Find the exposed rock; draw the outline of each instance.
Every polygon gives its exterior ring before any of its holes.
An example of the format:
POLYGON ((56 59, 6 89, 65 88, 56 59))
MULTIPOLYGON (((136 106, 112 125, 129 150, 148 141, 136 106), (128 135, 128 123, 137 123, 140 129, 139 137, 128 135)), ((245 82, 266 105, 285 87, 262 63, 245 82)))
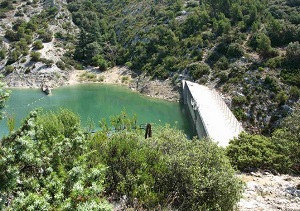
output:
POLYGON ((281 210, 296 211, 300 211, 300 190, 297 189, 297 185, 300 181, 300 176, 280 175, 274 175, 269 172, 252 172, 249 174, 241 174, 237 176, 247 183, 243 195, 243 197, 238 204, 236 208, 240 211, 261 210, 281 210))

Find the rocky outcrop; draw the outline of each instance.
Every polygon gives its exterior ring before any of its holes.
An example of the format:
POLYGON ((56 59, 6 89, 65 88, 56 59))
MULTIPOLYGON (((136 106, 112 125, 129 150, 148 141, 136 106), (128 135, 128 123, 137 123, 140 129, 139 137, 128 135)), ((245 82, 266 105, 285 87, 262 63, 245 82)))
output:
POLYGON ((52 93, 51 92, 52 88, 46 84, 44 84, 41 88, 44 93, 48 95, 52 93))
POLYGON ((265 210, 277 210, 296 211, 300 211, 300 176, 282 175, 274 175, 268 172, 260 172, 256 173, 252 172, 249 174, 242 174, 238 175, 246 184, 244 194, 243 192, 243 197, 238 204, 236 208, 240 211, 265 210))

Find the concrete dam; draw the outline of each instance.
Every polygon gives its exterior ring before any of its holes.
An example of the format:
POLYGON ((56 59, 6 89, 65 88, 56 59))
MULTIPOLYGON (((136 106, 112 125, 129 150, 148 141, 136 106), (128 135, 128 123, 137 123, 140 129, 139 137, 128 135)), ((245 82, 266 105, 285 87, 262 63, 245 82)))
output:
POLYGON ((183 80, 182 82, 183 90, 183 94, 184 104, 186 104, 191 115, 197 134, 199 138, 203 137, 207 137, 218 143, 219 146, 227 146, 230 140, 239 135, 243 130, 241 125, 230 110, 220 95, 215 90, 199 84, 183 80))

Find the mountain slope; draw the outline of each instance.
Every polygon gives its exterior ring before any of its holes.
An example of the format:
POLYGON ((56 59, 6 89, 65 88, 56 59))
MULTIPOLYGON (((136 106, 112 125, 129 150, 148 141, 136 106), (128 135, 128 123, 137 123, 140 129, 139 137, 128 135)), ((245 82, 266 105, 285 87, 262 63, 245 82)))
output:
MULTIPOLYGON (((28 22, 23 28, 32 34, 31 41, 26 45, 22 36, 22 29, 11 22, 11 26, 1 30, 4 40, 2 50, 2 66, 2 71, 9 78, 21 76, 30 80, 36 80, 39 76, 30 77, 31 73, 35 74, 41 70, 48 72, 54 72, 50 80, 62 80, 67 77, 68 73, 65 69, 82 68, 82 65, 93 65, 103 71, 116 65, 125 65, 138 74, 146 74, 155 79, 171 79, 174 85, 180 87, 181 74, 184 78, 217 88, 223 95, 225 100, 238 119, 242 121, 246 130, 256 133, 270 134, 274 128, 278 126, 281 119, 290 113, 295 102, 299 99, 300 73, 299 66, 300 56, 300 48, 299 5, 297 1, 283 0, 260 1, 256 0, 208 0, 194 1, 172 0, 148 1, 144 0, 120 1, 73 0, 63 1, 45 0, 43 1, 26 1, 32 3, 25 5, 33 9, 25 10, 24 2, 19 1, 11 6, 19 9, 11 10, 7 9, 5 13, 8 18, 22 10, 28 22), (43 21, 39 25, 39 30, 33 32, 29 30, 34 18, 33 11, 40 12, 36 17, 43 21), (39 45, 34 43, 48 36, 48 32, 52 33, 48 43, 43 43, 44 49, 36 49, 39 45), (30 73, 22 76, 23 72, 30 73), (33 51, 33 56, 28 54, 33 51)), ((3 22, 9 20, 4 18, 3 22)))

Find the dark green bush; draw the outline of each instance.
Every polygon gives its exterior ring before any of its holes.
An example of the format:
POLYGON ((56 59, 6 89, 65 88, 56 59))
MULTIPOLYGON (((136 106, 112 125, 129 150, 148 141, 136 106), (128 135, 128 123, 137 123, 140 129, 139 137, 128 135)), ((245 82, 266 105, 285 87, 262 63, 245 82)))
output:
POLYGON ((0 61, 4 59, 5 59, 6 53, 7 52, 3 49, 0 49, 0 61))
POLYGON ((231 43, 228 48, 227 55, 228 57, 235 58, 239 58, 243 56, 244 55, 244 51, 242 46, 240 44, 236 43, 231 43))
POLYGON ((31 52, 30 57, 31 55, 31 60, 35 62, 41 61, 40 60, 41 53, 37 52, 31 52))
POLYGON ((214 64, 214 68, 216 69, 225 70, 229 68, 229 64, 228 59, 224 56, 223 56, 214 64))
POLYGON ((284 91, 280 91, 276 96, 276 101, 280 104, 278 105, 282 105, 285 104, 288 98, 288 96, 284 91))
POLYGON ((208 74, 210 71, 210 67, 208 65, 201 63, 194 63, 196 64, 192 64, 188 66, 189 73, 192 77, 195 80, 199 79, 204 75, 208 74))
POLYGON ((264 83, 271 91, 276 92, 280 91, 281 88, 280 87, 277 81, 273 77, 267 76, 266 77, 264 81, 264 83))
POLYGON ((59 112, 44 114, 43 116, 35 111, 30 113, 30 115, 16 132, 1 140, 0 159, 0 190, 3 197, 0 206, 0 210, 25 210, 29 208, 34 210, 67 209, 73 210, 77 209, 82 210, 111 210, 112 206, 103 198, 103 186, 106 167, 96 161, 87 165, 89 161, 89 155, 94 152, 87 151, 87 142, 83 133, 79 125, 79 117, 67 110, 60 110, 59 112), (14 152, 10 151, 13 147, 14 152))
POLYGON ((256 169, 263 169, 274 170, 283 173, 300 173, 300 138, 299 134, 300 130, 300 104, 296 102, 292 114, 285 118, 282 122, 279 129, 272 133, 272 138, 258 135, 252 135, 243 133, 237 138, 229 142, 229 145, 226 150, 228 156, 232 165, 242 171, 249 169, 255 170, 256 169))
POLYGON ((293 42, 289 44, 286 51, 286 54, 288 62, 291 63, 292 67, 294 65, 296 65, 300 63, 300 46, 299 42, 293 42))
POLYGON ((9 53, 8 60, 6 64, 8 65, 12 64, 17 61, 18 61, 18 60, 21 55, 21 51, 18 49, 16 49, 14 50, 9 53))
POLYGON ((53 38, 53 32, 52 32, 48 30, 49 31, 44 32, 46 33, 40 34, 39 38, 42 39, 42 42, 47 43, 47 42, 51 42, 53 38))
POLYGON ((35 41, 33 44, 33 48, 36 50, 39 50, 43 48, 44 48, 42 41, 38 40, 39 41, 35 41))
POLYGON ((58 61, 56 64, 58 68, 62 69, 60 70, 65 70, 66 66, 65 68, 65 63, 62 61, 58 61))
POLYGON ((244 110, 241 108, 236 108, 232 111, 234 115, 238 120, 246 120, 247 119, 247 115, 246 115, 244 110))
POLYGON ((240 196, 242 185, 234 175, 233 171, 224 155, 224 151, 211 141, 205 140, 201 141, 195 140, 191 141, 186 139, 183 133, 167 127, 154 130, 159 132, 152 138, 145 140, 134 132, 122 132, 114 135, 108 138, 103 133, 99 133, 94 136, 92 143, 92 147, 100 153, 96 155, 109 167, 107 174, 107 186, 106 191, 118 197, 126 194, 131 207, 135 197, 141 207, 152 209, 158 208, 159 205, 163 207, 170 207, 174 209, 193 210, 209 210, 220 209, 231 210, 240 196))
POLYGON ((233 106, 239 106, 244 105, 248 103, 247 98, 244 96, 235 96, 232 98, 232 102, 233 106))
POLYGON ((251 169, 253 171, 260 169, 265 170, 275 170, 281 172, 289 172, 291 166, 291 162, 284 152, 287 152, 287 146, 279 142, 276 142, 271 139, 270 138, 258 135, 253 135, 242 133, 239 137, 234 139, 229 142, 229 145, 226 149, 227 154, 233 166, 242 171, 247 171, 247 169, 251 169))
POLYGON ((15 69, 13 66, 9 65, 5 67, 5 72, 7 75, 13 72, 15 69))
POLYGON ((290 97, 296 100, 298 100, 300 96, 300 91, 298 87, 296 86, 292 86, 290 89, 289 93, 290 97))

